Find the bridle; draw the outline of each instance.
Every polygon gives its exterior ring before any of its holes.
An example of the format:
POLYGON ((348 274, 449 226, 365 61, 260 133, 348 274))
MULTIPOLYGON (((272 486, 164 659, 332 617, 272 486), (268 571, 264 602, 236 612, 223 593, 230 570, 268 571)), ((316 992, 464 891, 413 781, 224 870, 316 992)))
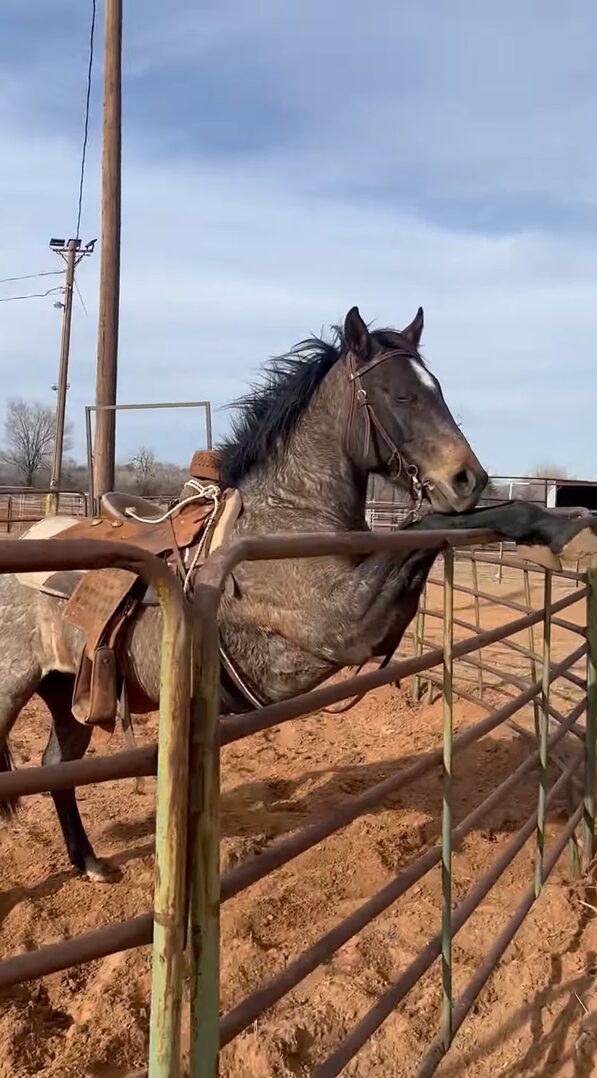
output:
MULTIPOLYGON (((350 440, 355 413, 360 410, 364 423, 364 456, 368 455, 371 443, 372 430, 375 429, 378 437, 388 448, 390 455, 387 461, 379 461, 379 466, 389 473, 390 478, 395 482, 402 475, 406 476, 415 505, 403 522, 402 526, 420 519, 425 491, 431 489, 429 483, 421 482, 417 466, 408 462, 388 432, 375 410, 362 383, 362 377, 387 360, 396 356, 404 356, 418 358, 415 352, 403 347, 381 353, 359 367, 351 350, 346 353, 345 364, 351 389, 351 398, 346 431, 346 443, 350 440)), ((410 404, 410 398, 399 398, 397 403, 410 404)))

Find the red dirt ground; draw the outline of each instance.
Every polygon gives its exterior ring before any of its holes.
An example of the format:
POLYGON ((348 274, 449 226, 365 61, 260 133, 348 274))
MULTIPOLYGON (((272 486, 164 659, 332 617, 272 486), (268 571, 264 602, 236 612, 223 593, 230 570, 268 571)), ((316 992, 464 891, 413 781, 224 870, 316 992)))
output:
MULTIPOLYGON (((437 1072, 445 1078, 534 1075, 589 1075, 595 1073, 597 1057, 597 926, 592 889, 571 881, 564 856, 437 1072)), ((227 867, 441 744, 442 702, 411 705, 406 685, 378 690, 346 716, 314 715, 228 747, 223 754, 223 867, 227 867)), ((426 848, 437 843, 440 827, 441 775, 440 768, 226 905, 222 917, 222 1007, 227 1010, 389 881, 426 848)), ((111 885, 94 884, 70 876, 49 796, 27 798, 17 822, 0 830, 0 952, 6 956, 144 911, 152 902, 153 780, 141 796, 130 780, 79 791, 81 810, 97 850, 121 868, 123 880, 111 885)), ((0 998, 0 1077, 21 1078, 42 1074, 56 1078, 124 1078, 145 1066, 147 1043, 149 952, 145 947, 5 992, 0 998)), ((440 926, 440 883, 437 869, 222 1053, 223 1078, 277 1078, 312 1074, 316 1061, 330 1053, 440 926)), ((441 996, 440 970, 436 964, 343 1072, 355 1078, 411 1076, 438 1027, 441 996)), ((531 882, 533 847, 528 844, 454 941, 455 990, 462 989, 531 882)), ((532 775, 465 842, 454 858, 455 899, 462 897, 535 808, 537 779, 532 775)), ((531 743, 504 727, 455 758, 456 822, 525 758, 531 743)), ((37 763, 48 733, 48 717, 36 701, 25 710, 10 740, 18 764, 37 763)), ((487 712, 462 701, 456 705, 455 726, 459 731, 487 712)), ((517 580, 506 577, 500 589, 488 575, 483 585, 503 596, 521 598, 517 580)), ((483 607, 483 628, 514 617, 493 605, 483 607)), ((558 658, 575 647, 571 634, 557 632, 553 644, 558 658)), ((155 734, 154 716, 137 724, 140 741, 155 734)), ((472 620, 472 599, 460 596, 457 616, 472 620)), ((560 809, 550 817, 549 838, 559 834, 564 816, 560 809)), ((576 747, 573 738, 566 738, 560 753, 563 759, 576 747)), ((476 684, 476 671, 462 669, 461 675, 476 684)), ((494 684, 488 691, 490 701, 501 699, 494 684)), ((515 655, 518 672, 525 674, 525 661, 515 655)))

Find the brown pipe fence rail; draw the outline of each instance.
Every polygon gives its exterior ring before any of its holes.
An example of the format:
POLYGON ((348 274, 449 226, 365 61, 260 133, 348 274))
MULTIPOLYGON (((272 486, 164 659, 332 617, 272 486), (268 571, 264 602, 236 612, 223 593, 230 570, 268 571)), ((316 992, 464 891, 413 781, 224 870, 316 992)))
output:
POLYGON ((565 848, 581 824, 584 865, 593 860, 595 820, 594 779, 597 720, 597 567, 584 574, 540 572, 544 587, 539 609, 532 609, 531 565, 507 560, 524 578, 525 604, 479 589, 479 574, 496 563, 478 548, 495 540, 490 532, 418 532, 306 535, 241 540, 216 553, 203 565, 191 607, 162 563, 132 547, 112 543, 35 541, 0 544, 0 572, 117 566, 131 569, 156 588, 164 615, 159 745, 96 758, 0 775, 0 798, 119 778, 157 774, 155 911, 0 962, 0 989, 153 940, 149 1078, 175 1078, 179 1073, 184 947, 189 950, 191 1026, 190 1078, 214 1078, 220 1049, 263 1017, 264 1013, 439 864, 442 876, 442 904, 435 934, 331 1054, 313 1065, 317 1078, 337 1076, 431 966, 439 960, 443 993, 442 1024, 420 1064, 419 1075, 432 1074, 565 848), (397 656, 384 670, 369 671, 241 716, 219 715, 218 607, 225 578, 241 561, 409 550, 415 548, 437 551, 445 568, 427 587, 414 627, 412 654, 397 656), (443 745, 341 804, 312 824, 279 840, 219 876, 220 751, 225 745, 384 685, 412 677, 415 696, 420 696, 422 675, 440 685, 444 719, 443 745), (222 1016, 219 1007, 219 911, 222 904, 382 803, 390 795, 439 766, 443 769, 442 844, 426 850, 387 884, 278 973, 222 1016), (530 888, 458 999, 452 989, 452 940, 533 834, 535 870, 530 888), (460 822, 452 826, 453 760, 467 746, 519 716, 529 705, 535 727, 518 731, 534 741, 524 761, 460 822), (534 772, 539 776, 536 809, 454 908, 452 852, 505 796, 534 772), (547 811, 564 795, 574 803, 555 843, 546 847, 547 811), (480 705, 489 714, 454 734, 454 701, 459 695, 480 705), (481 616, 488 602, 516 615, 504 624, 484 628, 481 616), (551 628, 577 636, 567 655, 555 655, 551 628), (459 617, 458 595, 473 599, 474 621, 459 617), (575 753, 563 760, 555 753, 568 734, 576 737, 575 753), (581 602, 587 605, 580 624, 563 614, 581 602), (444 597, 441 611, 431 601, 438 587, 444 597), (556 762, 560 775, 550 786, 550 764, 556 762), (473 688, 460 672, 474 672, 473 688), (511 671, 504 659, 524 664, 511 671), (526 645, 510 638, 525 633, 526 645), (458 578, 470 571, 471 585, 458 578), (441 632, 433 639, 433 623, 437 622, 441 632))

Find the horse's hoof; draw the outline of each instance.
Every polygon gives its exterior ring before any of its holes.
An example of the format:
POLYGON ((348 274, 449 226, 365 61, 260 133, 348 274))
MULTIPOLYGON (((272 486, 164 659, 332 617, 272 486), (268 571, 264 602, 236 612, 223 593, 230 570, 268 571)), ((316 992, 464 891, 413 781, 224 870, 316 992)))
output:
POLYGON ((517 555, 525 560, 536 563, 549 570, 557 572, 561 571, 562 567, 560 560, 547 546, 537 545, 533 546, 521 545, 517 545, 516 551, 517 555))
POLYGON ((560 553, 560 557, 573 561, 596 557, 597 555, 597 536, 592 528, 587 527, 582 530, 569 542, 565 545, 560 553))
POLYGON ((74 870, 75 874, 93 882, 110 883, 114 883, 122 880, 122 873, 117 867, 102 859, 94 858, 90 858, 86 860, 84 868, 79 868, 75 866, 74 870))

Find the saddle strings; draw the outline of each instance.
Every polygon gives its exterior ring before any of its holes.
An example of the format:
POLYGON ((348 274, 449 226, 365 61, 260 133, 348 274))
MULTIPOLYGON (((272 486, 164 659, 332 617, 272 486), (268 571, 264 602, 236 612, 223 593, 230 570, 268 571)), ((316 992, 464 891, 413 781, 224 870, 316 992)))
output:
POLYGON ((143 517, 135 513, 133 507, 126 507, 124 511, 126 516, 140 523, 148 525, 157 525, 173 519, 182 509, 188 505, 201 501, 212 500, 213 508, 203 527, 201 537, 196 547, 190 564, 187 569, 186 562, 189 552, 189 548, 185 553, 185 571, 183 583, 183 591, 187 595, 191 587, 194 571, 203 552, 207 538, 220 506, 221 492, 218 486, 214 484, 204 484, 191 477, 185 484, 185 488, 189 488, 196 491, 196 493, 180 501, 160 516, 151 518, 143 517))

